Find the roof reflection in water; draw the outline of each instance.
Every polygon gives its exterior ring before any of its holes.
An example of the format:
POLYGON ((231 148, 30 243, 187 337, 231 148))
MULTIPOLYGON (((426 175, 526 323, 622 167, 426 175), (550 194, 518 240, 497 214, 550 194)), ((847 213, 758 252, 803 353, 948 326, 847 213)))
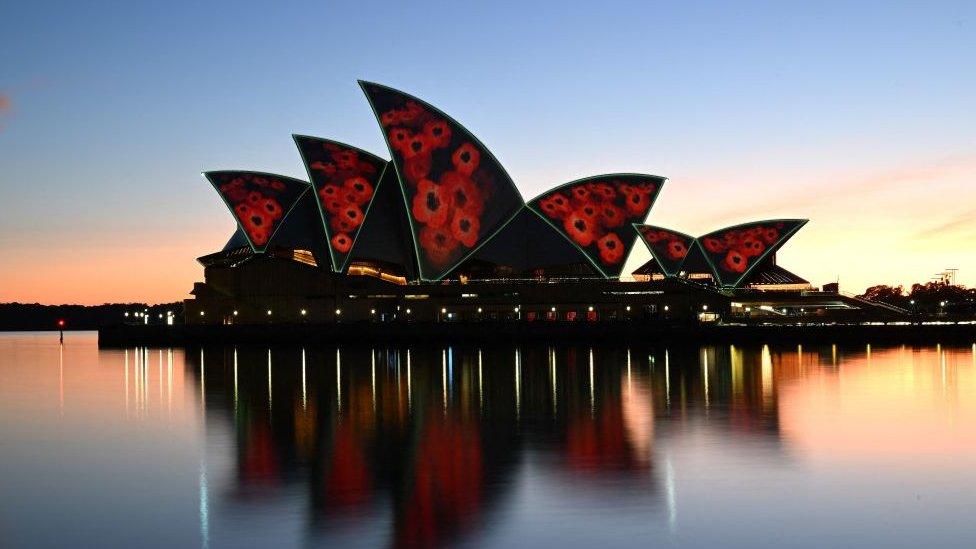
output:
POLYGON ((347 519, 380 515, 392 517, 386 538, 395 546, 414 546, 468 539, 506 499, 521 461, 534 458, 544 474, 563 479, 565 489, 587 491, 615 490, 615 497, 647 497, 674 521, 676 510, 670 456, 655 456, 655 445, 675 434, 703 428, 755 440, 758 451, 788 455, 780 440, 776 387, 802 374, 805 364, 830 364, 831 357, 802 351, 770 353, 768 348, 743 349, 735 347, 673 348, 501 347, 481 349, 468 347, 392 349, 344 348, 211 348, 187 353, 187 367, 204 396, 208 421, 230 421, 236 434, 236 476, 231 487, 211 487, 211 505, 243 505, 278 496, 283 487, 307 490, 308 534, 325 535, 332 526, 347 519))

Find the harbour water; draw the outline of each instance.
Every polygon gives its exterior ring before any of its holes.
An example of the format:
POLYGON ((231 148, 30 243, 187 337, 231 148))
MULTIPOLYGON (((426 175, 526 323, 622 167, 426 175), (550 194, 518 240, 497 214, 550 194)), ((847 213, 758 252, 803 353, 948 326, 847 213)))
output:
POLYGON ((193 547, 342 546, 595 547, 665 546, 682 547, 970 547, 976 527, 976 346, 870 346, 777 344, 601 346, 532 345, 380 347, 239 347, 98 349, 95 333, 67 333, 61 346, 56 332, 0 334, 0 547, 193 547))

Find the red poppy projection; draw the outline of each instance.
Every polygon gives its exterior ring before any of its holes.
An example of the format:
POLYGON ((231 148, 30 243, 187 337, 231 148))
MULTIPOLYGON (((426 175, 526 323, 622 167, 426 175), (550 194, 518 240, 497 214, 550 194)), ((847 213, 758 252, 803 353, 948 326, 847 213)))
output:
POLYGON ((644 222, 665 180, 661 177, 636 174, 613 174, 588 178, 565 184, 538 197, 529 203, 529 207, 538 213, 563 235, 583 251, 589 260, 607 277, 616 277, 620 275, 626 258, 636 239, 632 224, 644 222))
POLYGON ((636 230, 650 250, 664 275, 673 276, 678 273, 684 261, 694 244, 695 239, 689 235, 668 229, 649 225, 635 225, 636 230))
POLYGON ((747 223, 715 231, 699 238, 698 242, 712 266, 720 286, 738 286, 751 270, 779 248, 798 230, 805 224, 808 220, 784 219, 747 223))
POLYGON ((288 177, 258 172, 236 171, 213 171, 204 174, 225 201, 255 251, 263 252, 279 227, 282 220, 309 188, 308 183, 288 177))
POLYGON ((465 128, 442 112, 418 99, 397 90, 371 83, 360 82, 381 124, 397 170, 407 205, 422 280, 439 280, 472 254, 492 235, 516 215, 523 202, 511 179, 491 153, 465 128))
POLYGON ((312 137, 295 135, 294 139, 299 149, 315 191, 324 228, 328 238, 333 270, 343 272, 351 256, 350 252, 362 226, 365 215, 371 204, 387 161, 363 150, 338 142, 312 137))

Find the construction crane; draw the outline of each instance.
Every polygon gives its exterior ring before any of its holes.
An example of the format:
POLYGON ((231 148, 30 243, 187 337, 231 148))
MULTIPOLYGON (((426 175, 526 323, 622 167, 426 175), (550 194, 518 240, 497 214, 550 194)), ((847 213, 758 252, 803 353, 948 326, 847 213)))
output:
POLYGON ((930 280, 940 283, 946 285, 955 285, 956 275, 958 268, 946 268, 941 272, 935 274, 937 275, 930 280))

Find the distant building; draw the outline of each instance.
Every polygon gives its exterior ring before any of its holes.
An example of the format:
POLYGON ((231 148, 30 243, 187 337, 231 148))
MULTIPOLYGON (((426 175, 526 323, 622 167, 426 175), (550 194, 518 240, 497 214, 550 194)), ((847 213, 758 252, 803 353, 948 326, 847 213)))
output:
POLYGON ((776 264, 776 253, 807 220, 779 219, 737 225, 697 237, 644 223, 667 179, 654 175, 626 173, 598 175, 567 183, 526 202, 500 163, 474 135, 443 112, 408 94, 376 84, 361 82, 386 138, 392 161, 337 141, 294 135, 310 181, 244 170, 204 173, 237 220, 238 228, 221 251, 198 258, 205 268, 205 281, 196 284, 186 305, 186 322, 210 324, 287 322, 532 321, 640 321, 695 319, 709 321, 736 316, 811 314, 864 307, 835 293, 813 292, 810 283, 776 264), (622 270, 636 243, 647 246, 654 258, 631 274, 622 270))

